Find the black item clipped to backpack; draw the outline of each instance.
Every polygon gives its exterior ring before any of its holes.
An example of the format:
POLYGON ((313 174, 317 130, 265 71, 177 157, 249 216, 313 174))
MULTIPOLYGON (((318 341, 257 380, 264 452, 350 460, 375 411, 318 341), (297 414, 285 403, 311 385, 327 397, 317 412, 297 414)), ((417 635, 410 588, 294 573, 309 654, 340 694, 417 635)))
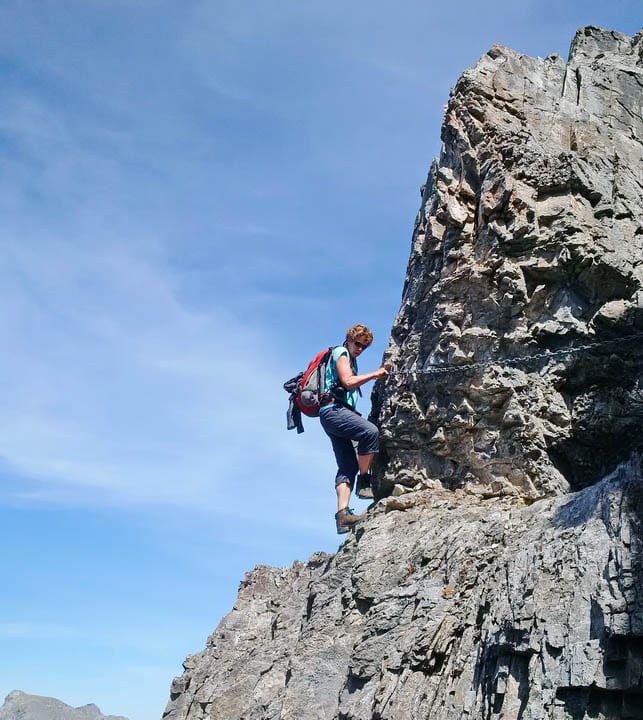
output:
POLYGON ((335 347, 330 347, 319 352, 310 362, 307 369, 284 383, 283 387, 289 394, 289 406, 287 412, 287 430, 297 428, 298 434, 304 432, 302 420, 302 413, 310 417, 318 417, 325 385, 326 369, 335 347))

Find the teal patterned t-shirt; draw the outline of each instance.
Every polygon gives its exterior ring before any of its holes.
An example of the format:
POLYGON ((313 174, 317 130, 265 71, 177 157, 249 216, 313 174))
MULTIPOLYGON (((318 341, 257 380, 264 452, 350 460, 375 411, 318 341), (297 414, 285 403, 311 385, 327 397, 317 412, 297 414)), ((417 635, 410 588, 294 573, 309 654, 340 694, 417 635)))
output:
MULTIPOLYGON (((324 391, 329 394, 334 386, 340 387, 336 364, 338 359, 343 355, 347 355, 354 375, 358 372, 356 359, 351 359, 347 348, 343 346, 338 346, 333 351, 331 359, 328 363, 326 370, 325 386, 324 391)), ((355 388, 351 390, 342 390, 345 398, 345 404, 355 410, 359 393, 359 389, 355 388)), ((322 411, 328 408, 334 407, 341 403, 333 403, 323 407, 322 411)))

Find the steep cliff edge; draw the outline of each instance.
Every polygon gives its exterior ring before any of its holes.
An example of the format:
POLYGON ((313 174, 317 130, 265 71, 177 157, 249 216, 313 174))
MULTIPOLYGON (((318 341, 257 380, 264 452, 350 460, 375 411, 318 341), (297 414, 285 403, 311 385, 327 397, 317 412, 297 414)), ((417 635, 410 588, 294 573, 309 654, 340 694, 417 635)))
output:
POLYGON ((203 652, 185 659, 185 672, 173 682, 165 717, 172 720, 239 719, 399 720, 643 718, 643 465, 643 361, 641 357, 643 325, 643 38, 586 27, 576 34, 567 65, 559 58, 533 59, 497 46, 462 76, 451 96, 443 127, 443 149, 423 189, 402 303, 387 352, 397 371, 374 393, 374 410, 385 441, 377 479, 396 492, 373 505, 367 518, 334 556, 321 554, 287 569, 260 567, 247 574, 232 612, 216 628, 203 652))

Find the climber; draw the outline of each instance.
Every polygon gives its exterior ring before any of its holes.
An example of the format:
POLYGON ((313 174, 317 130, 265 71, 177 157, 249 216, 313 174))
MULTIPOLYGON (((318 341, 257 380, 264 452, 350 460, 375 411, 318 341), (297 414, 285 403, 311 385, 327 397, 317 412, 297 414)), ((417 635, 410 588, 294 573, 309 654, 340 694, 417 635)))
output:
POLYGON ((372 498, 370 465, 379 448, 379 430, 375 425, 361 416, 355 409, 361 386, 370 381, 385 377, 389 371, 387 364, 372 373, 358 374, 357 359, 373 341, 372 331, 360 323, 347 330, 344 345, 335 348, 327 365, 324 392, 321 399, 320 418, 321 425, 331 441, 338 468, 335 481, 338 511, 335 516, 338 535, 345 533, 365 516, 355 514, 349 507, 350 496, 358 473, 356 493, 360 498, 372 498))

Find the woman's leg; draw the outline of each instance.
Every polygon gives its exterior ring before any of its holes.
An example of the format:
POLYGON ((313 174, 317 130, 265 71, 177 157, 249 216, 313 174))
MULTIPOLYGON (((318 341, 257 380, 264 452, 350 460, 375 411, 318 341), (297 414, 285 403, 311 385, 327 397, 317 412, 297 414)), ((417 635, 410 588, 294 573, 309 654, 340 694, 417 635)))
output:
POLYGON ((339 511, 349 506, 350 502, 351 488, 349 484, 345 482, 342 482, 336 485, 337 501, 337 507, 338 511, 339 511))
POLYGON ((356 413, 341 407, 335 407, 321 414, 320 418, 322 426, 330 438, 339 469, 336 478, 336 483, 338 502, 338 510, 348 506, 354 483, 354 478, 358 471, 362 476, 367 474, 375 454, 379 448, 379 431, 376 426, 356 413), (357 459, 355 455, 355 450, 354 443, 357 447, 357 459))
POLYGON ((365 455, 359 455, 358 460, 359 470, 360 474, 368 474, 372 461, 374 457, 375 453, 370 453, 365 455))
POLYGON ((328 435, 346 439, 357 442, 357 456, 372 456, 364 460, 370 464, 373 455, 379 451, 379 430, 374 424, 349 409, 341 407, 335 407, 322 413, 320 419, 322 426, 328 435))
POLYGON ((340 509, 348 505, 350 497, 359 468, 355 450, 352 441, 348 439, 330 435, 331 442, 338 468, 335 479, 335 485, 337 490, 338 502, 345 500, 345 504, 338 507, 340 509))

